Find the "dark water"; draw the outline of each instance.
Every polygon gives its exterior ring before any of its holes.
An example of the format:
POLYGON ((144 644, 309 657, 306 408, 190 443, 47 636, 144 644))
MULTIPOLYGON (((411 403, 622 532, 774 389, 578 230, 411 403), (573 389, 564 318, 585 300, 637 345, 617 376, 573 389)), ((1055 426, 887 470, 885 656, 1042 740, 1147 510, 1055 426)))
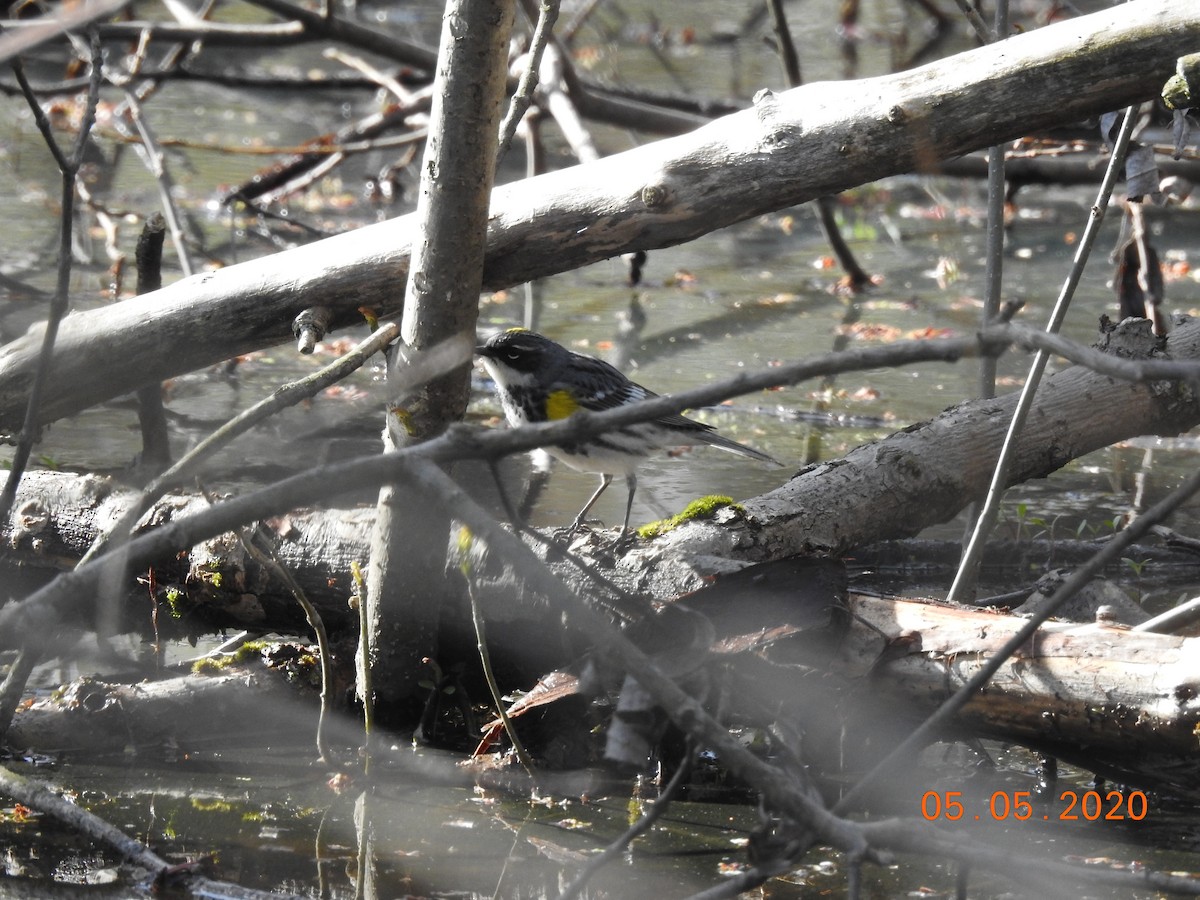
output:
MULTIPOLYGON (((228 737, 168 756, 144 751, 116 760, 63 751, 52 768, 13 767, 47 779, 174 861, 214 853, 222 876, 249 886, 334 898, 357 896, 362 835, 370 833, 378 896, 553 897, 591 853, 619 833, 653 791, 630 783, 585 801, 567 789, 534 803, 474 788, 454 756, 396 748, 370 801, 357 784, 334 790, 308 750, 311 711, 297 710, 297 736, 242 749, 228 737)), ((762 217, 651 256, 636 297, 647 322, 629 374, 661 393, 829 350, 845 309, 812 209, 800 208, 762 217)), ((880 337, 971 331, 978 320, 983 268, 984 187, 969 180, 902 178, 847 193, 838 207, 854 252, 880 283, 860 299, 863 323, 880 337)), ((1036 759, 1019 749, 988 745, 993 771, 978 751, 956 747, 927 753, 886 814, 918 817, 927 792, 962 791, 972 811, 964 828, 1002 846, 1054 859, 1085 857, 1094 864, 1198 871, 1196 818, 1166 798, 1150 797, 1145 820, 1101 823, 1060 819, 1062 790, 1088 790, 1088 775, 1066 769, 1057 790, 1036 801, 1033 820, 998 819, 989 803, 1038 791, 1036 759)), ((623 19, 608 10, 584 40, 595 76, 744 99, 763 86, 782 88, 777 65, 757 36, 713 46, 703 36, 739 18, 728 4, 707 2, 655 11, 623 19), (692 25, 702 40, 688 44, 683 31, 692 25)), ((1079 460, 1052 478, 1011 491, 1003 528, 1020 537, 1040 531, 1105 533, 1132 502, 1135 475, 1152 503, 1197 465, 1195 437, 1137 439, 1079 460)), ((593 897, 679 897, 701 890, 737 870, 757 814, 735 791, 718 801, 687 799, 594 881, 593 897)), ((231 146, 293 146, 375 107, 369 92, 295 95, 172 82, 146 105, 158 133, 231 146)), ((282 416, 262 433, 244 438, 214 462, 206 476, 216 485, 264 480, 324 457, 373 451, 384 394, 376 369, 365 369, 342 390, 282 416)), ((0 272, 43 291, 52 288, 57 176, 20 100, 0 96, 0 205, 9 212, 0 243, 0 272)), ((826 458, 930 416, 976 391, 973 366, 931 364, 842 377, 830 400, 836 420, 821 436, 826 458)), ((108 850, 87 846, 53 821, 21 818, 0 805, 0 847, 7 856, 0 896, 130 896, 130 882, 108 850)), ((1025 300, 1024 320, 1042 324, 1060 288, 1094 190, 1042 188, 1023 191, 1005 262, 1005 296, 1025 300)), ((280 384, 327 362, 278 347, 243 360, 233 380, 208 372, 175 380, 168 400, 177 452, 280 384)), ((178 197, 216 255, 229 263, 268 251, 268 245, 217 200, 269 162, 270 157, 194 149, 169 152, 178 197)), ((562 341, 604 355, 633 296, 620 262, 611 260, 546 281, 540 328, 562 341)), ((713 451, 645 466, 633 519, 657 518, 714 489, 743 498, 779 485, 779 472, 713 451)), ((121 468, 139 450, 132 408, 116 402, 53 425, 39 449, 45 464, 85 470, 121 468)), ((792 414, 810 409, 814 384, 742 399, 704 418, 789 464, 801 460, 808 435, 792 414)), ((294 215, 335 231, 406 210, 402 205, 380 209, 361 201, 363 178, 388 160, 378 152, 357 160, 294 208, 294 215)), ((1167 288, 1170 309, 1195 312, 1200 288, 1185 264, 1200 254, 1195 202, 1148 215, 1159 253, 1177 265, 1167 288)), ((1116 241, 1116 214, 1109 219, 1066 326, 1069 336, 1090 342, 1098 316, 1113 309, 1107 251, 1116 241)), ((832 2, 807 3, 795 26, 807 79, 840 77, 832 2)), ((104 205, 141 212, 156 209, 155 185, 133 153, 103 131, 99 145, 113 165, 104 205)), ((895 869, 867 868, 870 896, 952 895, 956 873, 948 866, 907 861, 895 869)), ((861 75, 887 72, 898 50, 886 40, 899 31, 917 35, 922 25, 908 9, 869 5, 865 12, 861 75)), ((847 866, 838 854, 820 853, 770 888, 771 897, 816 897, 843 893, 847 866)), ((546 525, 568 519, 594 487, 592 478, 567 472, 554 477, 534 521, 546 525)), ((72 292, 78 308, 101 305, 110 279, 96 232, 85 228, 94 263, 76 266, 72 292)), ((42 315, 38 296, 0 288, 0 327, 9 338, 42 315)), ((406 37, 431 40, 437 10, 371 12, 406 37)), ((524 301, 516 291, 486 299, 480 325, 499 328, 521 321, 524 301)), ((1013 882, 977 872, 971 896, 1005 896, 1013 882)), ((1029 360, 1012 354, 1000 362, 1004 390, 1019 384, 1029 360)), ((625 149, 637 139, 616 129, 599 128, 596 138, 607 153, 625 149)), ((608 522, 619 518, 624 499, 615 490, 594 511, 608 522)), ((303 48, 271 57, 299 65, 331 65, 303 48)), ((958 539, 963 523, 953 521, 926 536, 958 539)), ((131 253, 137 226, 121 224, 120 246, 131 253)), ((1190 595, 1191 585, 1171 585, 1152 599, 1190 595)), ((492 416, 495 404, 481 393, 474 414, 492 416)), ((1172 523, 1184 532, 1196 525, 1194 509, 1172 523)), ((511 158, 501 178, 519 178, 522 160, 511 158)), ((961 29, 947 50, 971 45, 961 29)))
MULTIPOLYGON (((335 792, 327 772, 302 749, 282 741, 251 751, 198 749, 170 763, 139 758, 91 761, 70 757, 62 767, 31 771, 175 862, 210 856, 216 876, 250 887, 334 898, 356 897, 363 859, 370 858, 377 896, 553 897, 598 850, 621 833, 655 796, 652 785, 627 783, 623 793, 583 798, 564 790, 532 801, 469 785, 452 757, 401 748, 391 750, 380 785, 371 795, 352 783, 335 792)), ((875 813, 935 821, 950 835, 966 835, 1035 859, 1087 861, 1096 866, 1196 869, 1197 833, 1192 814, 1132 790, 1116 801, 1122 820, 1099 821, 1090 806, 1071 802, 1095 790, 1082 775, 1067 770, 1051 789, 1039 789, 1029 753, 988 743, 985 756, 957 745, 935 745, 907 775, 911 789, 892 792, 903 800, 878 808, 875 813), (961 819, 948 821, 949 801, 964 804, 961 819), (986 757, 1000 764, 998 771, 979 765, 986 757)), ((758 820, 753 803, 712 801, 707 799, 676 801, 652 829, 593 879, 585 896, 629 898, 684 897, 738 873, 758 820)), ((55 896, 129 896, 129 877, 109 849, 81 844, 78 836, 49 819, 14 822, 6 815, 0 826, 9 875, 0 879, 0 897, 55 896)), ((899 867, 867 867, 871 896, 899 896, 916 890, 952 896, 956 868, 942 864, 915 864, 902 859, 899 867)), ((791 874, 773 883, 770 896, 815 897, 843 892, 847 864, 842 854, 823 850, 811 852, 791 874)), ((1008 894, 1013 884, 1000 874, 979 870, 972 876, 972 896, 1041 896, 1036 892, 1008 894)), ((1080 896, 1123 897, 1128 892, 1081 890, 1080 896)))

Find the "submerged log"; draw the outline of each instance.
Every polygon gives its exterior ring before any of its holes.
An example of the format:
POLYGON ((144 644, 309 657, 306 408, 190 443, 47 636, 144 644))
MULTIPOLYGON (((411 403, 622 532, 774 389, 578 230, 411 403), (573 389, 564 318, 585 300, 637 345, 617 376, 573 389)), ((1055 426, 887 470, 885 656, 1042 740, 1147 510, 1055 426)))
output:
MULTIPOLYGON (((1196 759, 1197 729, 1200 724, 1200 638, 1153 634, 1099 624, 1049 622, 1025 645, 961 711, 957 720, 963 732, 1014 741, 1144 787, 1160 788, 1193 797, 1200 796, 1200 764, 1196 759)), ((834 668, 844 678, 866 680, 877 701, 902 703, 920 716, 931 711, 970 678, 1026 621, 1020 617, 926 602, 854 597, 852 607, 856 618, 834 668)))
POLYGON ((291 735, 297 744, 311 742, 315 748, 316 691, 304 692, 289 685, 281 674, 264 671, 252 672, 242 667, 232 674, 212 676, 186 676, 129 684, 90 678, 80 678, 52 696, 24 703, 6 737, 9 746, 49 753, 84 748, 88 754, 186 752, 190 744, 228 741, 232 745, 277 739, 282 735, 291 735))
MULTIPOLYGON (((893 747, 897 738, 968 680, 1025 621, 1020 617, 926 601, 888 599, 850 595, 848 629, 822 630, 835 646, 817 647, 803 628, 786 626, 794 612, 780 604, 771 615, 780 627, 741 634, 721 633, 711 659, 733 670, 737 717, 754 721, 758 711, 782 719, 805 735, 805 757, 830 773, 829 760, 840 760, 849 777, 893 747)), ((1200 727, 1200 638, 1180 638, 1100 625, 1051 622, 1043 626, 1032 639, 959 714, 952 737, 985 736, 1028 746, 1140 787, 1200 798, 1200 766, 1195 755, 1196 729, 1200 727)), ((113 750, 127 746, 154 747, 173 740, 185 750, 189 742, 212 740, 214 727, 258 737, 287 731, 306 741, 317 710, 318 694, 288 686, 278 672, 238 669, 236 675, 182 676, 127 687, 84 678, 56 697, 27 705, 17 713, 7 741, 12 746, 45 750, 77 746, 113 750)), ((351 743, 358 739, 352 728, 338 737, 351 743)), ((556 695, 556 702, 576 692, 573 687, 556 695)))

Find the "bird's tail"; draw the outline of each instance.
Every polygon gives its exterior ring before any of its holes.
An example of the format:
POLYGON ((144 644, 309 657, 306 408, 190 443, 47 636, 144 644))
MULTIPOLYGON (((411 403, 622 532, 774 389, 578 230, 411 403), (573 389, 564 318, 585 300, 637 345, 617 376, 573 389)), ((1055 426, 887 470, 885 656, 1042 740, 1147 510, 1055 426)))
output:
POLYGON ((716 433, 705 433, 696 436, 706 443, 718 448, 746 456, 781 467, 782 463, 765 453, 756 449, 730 439, 716 433))

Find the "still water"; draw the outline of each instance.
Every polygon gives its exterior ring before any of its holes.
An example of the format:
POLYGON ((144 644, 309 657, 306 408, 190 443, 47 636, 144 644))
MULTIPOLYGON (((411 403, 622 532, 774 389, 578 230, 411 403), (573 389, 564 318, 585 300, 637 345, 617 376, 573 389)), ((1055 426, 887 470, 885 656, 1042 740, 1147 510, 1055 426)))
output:
MULTIPOLYGON (((221 876, 248 886, 335 898, 355 896, 367 880, 360 859, 367 843, 378 896, 551 896, 654 795, 652 786, 627 783, 591 797, 565 788, 533 803, 475 787, 456 757, 399 746, 386 755, 378 790, 368 801, 359 785, 334 785, 310 752, 311 709, 297 709, 295 731, 247 748, 215 727, 211 744, 166 751, 140 749, 113 760, 55 747, 54 767, 13 766, 48 780, 172 860, 215 854, 221 876)), ((812 209, 799 208, 768 215, 650 256, 641 286, 627 287, 623 263, 613 259, 544 282, 539 328, 564 343, 600 355, 611 353, 620 318, 635 304, 647 323, 626 367, 631 377, 661 393, 829 350, 847 309, 812 209)), ((983 265, 984 187, 973 181, 900 177, 839 197, 839 216, 855 254, 879 283, 860 298, 863 340, 970 331, 978 321, 983 265)), ((270 251, 270 242, 218 199, 272 159, 245 152, 263 146, 290 147, 377 108, 371 93, 250 91, 172 80, 145 105, 158 133, 227 149, 171 149, 175 194, 213 258, 228 264, 270 251)), ((885 814, 917 817, 926 791, 961 790, 981 810, 994 796, 1030 792, 1046 815, 1031 824, 985 815, 970 827, 999 845, 1120 867, 1139 859, 1157 868, 1197 871, 1195 820, 1156 796, 1144 821, 1099 824, 1059 820, 1053 787, 1039 795, 1036 759, 1021 749, 999 746, 965 749, 958 745, 928 751, 885 814)), ((773 56, 762 48, 762 26, 739 41, 709 43, 705 37, 739 25, 728 4, 708 2, 622 16, 606 11, 581 38, 580 61, 596 78, 745 100, 761 87, 783 88, 773 56)), ((682 897, 711 885, 737 869, 758 816, 737 789, 686 798, 592 884, 594 897, 682 897)), ((216 458, 204 476, 210 486, 243 486, 296 470, 318 459, 374 452, 385 393, 377 368, 367 367, 341 388, 289 412, 216 458)), ((1141 471, 1152 503, 1196 465, 1197 442, 1189 437, 1139 440, 1082 459, 1044 482, 1012 491, 1006 516, 1014 532, 1022 519, 1101 531, 1131 504, 1131 473, 1141 471)), ((57 175, 21 101, 0 96, 0 206, 11 212, 0 242, 0 272, 42 291, 52 289, 57 175)), ((845 376, 831 389, 821 445, 826 458, 926 418, 975 393, 973 366, 930 364, 845 376)), ((0 896, 128 896, 132 888, 106 850, 81 846, 68 829, 0 807, 0 844, 7 854, 0 896)), ((1022 192, 1005 259, 1005 296, 1025 301, 1024 320, 1043 323, 1059 290, 1092 199, 1092 189, 1037 188, 1022 192)), ((196 372, 167 386, 176 453, 267 392, 329 361, 332 344, 311 358, 279 346, 242 359, 234 376, 196 372)), ((646 465, 633 514, 636 523, 674 512, 695 496, 717 491, 745 498, 777 486, 784 474, 714 451, 646 465)), ((802 460, 815 384, 743 398, 698 416, 790 465, 802 460)), ((38 450, 47 465, 80 470, 120 470, 139 449, 132 407, 116 402, 53 425, 38 450)), ((361 200, 363 180, 389 160, 379 150, 358 158, 292 208, 291 215, 333 232, 407 210, 402 204, 380 209, 361 200)), ((118 141, 102 121, 100 146, 109 168, 102 204, 117 215, 120 248, 131 253, 138 226, 118 213, 156 209, 155 185, 130 147, 118 141)), ((1196 202, 1148 215, 1160 255, 1177 264, 1166 290, 1170 309, 1195 312, 1200 291, 1186 264, 1200 255, 1196 202)), ((843 62, 832 39, 835 3, 809 2, 793 25, 808 79, 841 77, 843 62)), ((1090 342, 1099 315, 1113 309, 1107 250, 1115 243, 1118 216, 1108 221, 1065 331, 1090 342)), ((921 31, 908 8, 866 4, 860 76, 886 72, 901 51, 888 35, 921 31)), ((944 865, 868 869, 871 896, 952 895, 956 872, 944 865)), ((771 897, 816 897, 844 891, 845 860, 823 852, 770 887, 771 897)), ((93 262, 76 266, 72 294, 77 309, 101 305, 111 278, 93 217, 80 230, 93 262)), ((595 486, 592 477, 560 471, 535 512, 535 525, 566 522, 595 486)), ((0 285, 0 329, 8 340, 40 317, 44 298, 0 285)), ((439 15, 433 9, 364 11, 405 38, 432 41, 439 15)), ((520 290, 483 298, 481 329, 518 325, 525 311, 520 290)), ((1000 896, 1013 888, 1009 881, 981 873, 972 879, 972 896, 1000 896)), ((1010 355, 999 364, 1003 390, 1018 387, 1029 360, 1010 355)), ((600 127, 595 136, 606 153, 646 139, 600 127)), ((294 66, 329 65, 315 50, 292 49, 271 58, 294 66)), ((616 489, 594 509, 607 523, 619 520, 625 499, 616 489)), ((498 412, 481 379, 471 415, 486 422, 498 412)), ((519 178, 524 164, 517 152, 502 167, 501 181, 519 178)), ((1058 786, 1086 790, 1087 775, 1067 770, 1058 786)), ((952 521, 926 536, 958 539, 963 523, 952 521)), ((569 165, 564 148, 550 139, 553 164, 569 165)), ((945 52, 971 46, 960 29, 945 52)), ((1193 512, 1173 523, 1185 532, 1197 523, 1193 512)), ((54 64, 30 65, 43 78, 57 74, 54 64)), ((218 66, 237 54, 217 50, 218 66)))

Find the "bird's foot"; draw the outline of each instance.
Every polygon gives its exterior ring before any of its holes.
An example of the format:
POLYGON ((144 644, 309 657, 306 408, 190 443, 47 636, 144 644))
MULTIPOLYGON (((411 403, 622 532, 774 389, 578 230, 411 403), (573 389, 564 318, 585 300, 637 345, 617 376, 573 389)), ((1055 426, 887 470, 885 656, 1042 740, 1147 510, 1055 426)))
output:
POLYGON ((636 532, 623 527, 612 540, 603 540, 599 532, 590 524, 581 520, 576 520, 567 527, 558 529, 551 534, 553 540, 565 548, 570 547, 579 537, 583 539, 576 545, 581 549, 587 547, 595 551, 605 551, 613 555, 625 549, 637 540, 636 532))
POLYGON ((556 529, 552 534, 554 540, 565 545, 570 543, 581 531, 591 532, 591 528, 582 519, 578 518, 565 528, 556 529))
POLYGON ((622 528, 613 540, 608 544, 606 549, 615 554, 625 549, 631 545, 637 540, 637 533, 626 528, 622 528))

